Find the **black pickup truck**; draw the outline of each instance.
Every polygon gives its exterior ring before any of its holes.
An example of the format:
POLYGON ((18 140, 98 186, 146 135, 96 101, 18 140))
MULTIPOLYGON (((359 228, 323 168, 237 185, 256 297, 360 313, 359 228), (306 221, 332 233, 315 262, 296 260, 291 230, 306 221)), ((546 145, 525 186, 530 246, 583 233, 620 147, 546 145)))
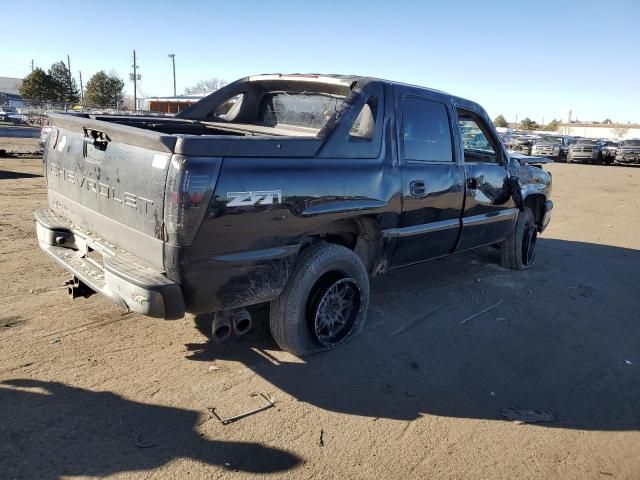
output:
POLYGON ((42 249, 72 274, 68 289, 73 296, 98 292, 127 309, 157 318, 178 319, 186 314, 214 313, 213 337, 225 338, 232 330, 243 334, 251 324, 247 307, 270 301, 270 327, 277 344, 299 356, 333 347, 353 336, 364 325, 369 298, 369 277, 399 267, 487 245, 500 247, 502 265, 517 270, 529 268, 534 261, 537 234, 546 228, 551 215, 551 175, 540 166, 546 160, 509 156, 485 111, 476 103, 434 90, 376 79, 352 76, 280 74, 246 77, 218 90, 173 118, 94 115, 52 115, 44 158, 49 206, 35 211, 38 241, 42 249))

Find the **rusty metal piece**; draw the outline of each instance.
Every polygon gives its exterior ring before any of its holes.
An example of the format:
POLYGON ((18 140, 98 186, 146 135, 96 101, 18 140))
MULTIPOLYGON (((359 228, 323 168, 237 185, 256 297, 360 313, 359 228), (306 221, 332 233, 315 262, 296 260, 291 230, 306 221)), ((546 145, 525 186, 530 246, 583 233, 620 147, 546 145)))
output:
POLYGON ((262 397, 267 403, 257 408, 231 417, 225 418, 220 417, 216 412, 214 407, 206 407, 210 417, 218 420, 224 425, 228 425, 246 417, 253 415, 273 407, 275 406, 275 399, 262 393, 253 393, 250 397, 262 397))

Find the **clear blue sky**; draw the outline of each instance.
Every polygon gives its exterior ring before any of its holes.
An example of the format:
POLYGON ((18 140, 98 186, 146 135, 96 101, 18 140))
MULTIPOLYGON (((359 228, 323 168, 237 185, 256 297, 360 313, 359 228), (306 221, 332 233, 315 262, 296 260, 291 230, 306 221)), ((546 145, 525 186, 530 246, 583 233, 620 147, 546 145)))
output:
POLYGON ((81 69, 85 83, 96 70, 114 70, 127 82, 127 91, 133 91, 127 76, 131 70, 133 48, 137 51, 142 79, 139 90, 146 95, 172 94, 171 64, 167 54, 175 52, 178 92, 204 78, 219 77, 229 81, 253 73, 294 72, 348 73, 381 77, 439 89, 480 102, 492 117, 502 113, 510 121, 528 116, 538 121, 564 117, 569 109, 581 120, 604 120, 640 122, 640 0, 496 2, 482 0, 408 1, 240 1, 83 1, 67 0, 63 2, 14 0, 3 5, 2 39, 0 43, 0 76, 25 76, 30 70, 30 61, 45 69, 70 54, 74 76, 81 69))

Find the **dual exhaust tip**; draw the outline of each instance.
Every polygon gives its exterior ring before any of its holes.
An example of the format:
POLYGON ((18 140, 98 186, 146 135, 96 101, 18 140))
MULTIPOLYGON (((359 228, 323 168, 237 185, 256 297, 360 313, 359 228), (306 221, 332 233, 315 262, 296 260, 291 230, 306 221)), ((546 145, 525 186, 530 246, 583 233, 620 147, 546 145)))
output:
POLYGON ((212 339, 217 342, 221 342, 227 340, 233 332, 237 336, 242 336, 249 332, 252 326, 251 314, 245 309, 240 309, 233 311, 221 311, 215 313, 212 326, 212 339))
MULTIPOLYGON (((214 341, 219 342, 225 341, 230 337, 232 333, 239 337, 249 332, 252 327, 252 320, 251 315, 245 308, 232 311, 221 311, 215 313, 212 326, 212 337, 214 341)), ((69 296, 73 299, 81 297, 87 298, 96 292, 77 278, 77 276, 65 282, 69 296)))

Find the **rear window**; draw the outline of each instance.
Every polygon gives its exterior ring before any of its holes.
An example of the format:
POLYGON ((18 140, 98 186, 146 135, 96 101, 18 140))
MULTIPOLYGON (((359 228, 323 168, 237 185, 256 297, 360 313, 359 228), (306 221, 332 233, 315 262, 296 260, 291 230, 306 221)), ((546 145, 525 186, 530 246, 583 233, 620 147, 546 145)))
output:
POLYGON ((640 140, 627 140, 622 144, 625 146, 640 146, 640 140))
POLYGON ((576 143, 576 144, 581 145, 590 145, 592 146, 597 144, 598 142, 594 140, 578 140, 576 143))
POLYGON ((451 133, 448 114, 444 104, 437 102, 415 97, 404 97, 402 102, 404 158, 408 160, 422 161, 453 162, 451 133))
POLYGON ((270 93, 264 96, 261 105, 258 123, 267 126, 292 126, 316 129, 320 129, 339 108, 344 101, 344 97, 329 94, 298 92, 283 92, 270 93))

